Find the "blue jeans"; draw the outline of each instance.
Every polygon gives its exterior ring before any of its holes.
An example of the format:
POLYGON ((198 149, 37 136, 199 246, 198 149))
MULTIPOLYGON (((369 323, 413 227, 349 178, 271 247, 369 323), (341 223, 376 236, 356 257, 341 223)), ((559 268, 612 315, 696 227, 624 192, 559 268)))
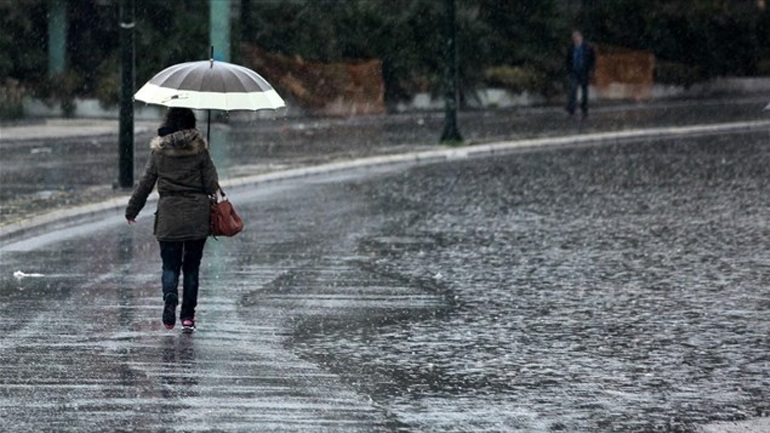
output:
POLYGON ((194 318, 199 286, 199 272, 200 264, 206 239, 178 242, 159 241, 163 268, 161 280, 164 302, 171 295, 178 300, 178 287, 180 271, 183 275, 183 289, 182 304, 180 315, 181 320, 194 318))

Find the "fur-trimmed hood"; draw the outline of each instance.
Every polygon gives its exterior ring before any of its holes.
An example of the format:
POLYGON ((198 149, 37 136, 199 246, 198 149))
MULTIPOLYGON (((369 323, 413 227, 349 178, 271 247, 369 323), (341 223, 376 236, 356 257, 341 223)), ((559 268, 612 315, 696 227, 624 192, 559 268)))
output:
POLYGON ((196 129, 181 130, 164 136, 154 137, 149 144, 152 150, 168 156, 186 156, 199 154, 208 149, 208 144, 200 132, 196 129))

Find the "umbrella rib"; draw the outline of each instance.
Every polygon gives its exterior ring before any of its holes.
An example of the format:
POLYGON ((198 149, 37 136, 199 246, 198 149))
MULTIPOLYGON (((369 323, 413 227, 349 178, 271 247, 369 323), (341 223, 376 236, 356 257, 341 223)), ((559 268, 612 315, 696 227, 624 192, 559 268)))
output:
POLYGON ((169 66, 150 79, 135 95, 136 99, 149 103, 167 106, 185 107, 194 109, 247 110, 275 109, 286 106, 284 102, 267 81, 257 73, 245 67, 224 62, 215 61, 213 66, 207 61, 190 62, 169 66))

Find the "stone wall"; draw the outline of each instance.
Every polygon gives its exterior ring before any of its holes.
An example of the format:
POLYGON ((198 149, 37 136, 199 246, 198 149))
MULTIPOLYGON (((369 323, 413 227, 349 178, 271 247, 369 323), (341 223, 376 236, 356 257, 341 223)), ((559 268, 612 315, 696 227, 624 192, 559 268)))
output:
POLYGON ((596 91, 596 97, 600 99, 630 99, 639 101, 652 99, 653 94, 655 59, 653 53, 605 46, 599 46, 596 50, 596 67, 594 84, 596 91))
POLYGON ((270 53, 254 45, 245 45, 242 50, 244 54, 244 65, 256 71, 271 83, 288 102, 299 105, 310 114, 326 116, 342 116, 384 114, 386 110, 384 99, 385 89, 382 73, 382 62, 377 60, 343 63, 333 63, 327 64, 307 62, 297 57, 290 57, 270 53))

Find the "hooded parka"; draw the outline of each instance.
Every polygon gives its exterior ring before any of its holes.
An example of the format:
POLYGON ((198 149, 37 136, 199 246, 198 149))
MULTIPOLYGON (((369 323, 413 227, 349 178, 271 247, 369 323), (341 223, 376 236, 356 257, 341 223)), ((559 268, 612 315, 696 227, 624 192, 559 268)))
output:
POLYGON ((197 129, 187 129, 154 138, 150 141, 151 153, 143 174, 129 201, 125 214, 127 219, 132 220, 138 215, 157 182, 159 197, 155 219, 154 233, 159 241, 186 241, 206 238, 210 233, 210 208, 209 195, 216 193, 218 186, 218 174, 208 151, 208 144, 197 129))

